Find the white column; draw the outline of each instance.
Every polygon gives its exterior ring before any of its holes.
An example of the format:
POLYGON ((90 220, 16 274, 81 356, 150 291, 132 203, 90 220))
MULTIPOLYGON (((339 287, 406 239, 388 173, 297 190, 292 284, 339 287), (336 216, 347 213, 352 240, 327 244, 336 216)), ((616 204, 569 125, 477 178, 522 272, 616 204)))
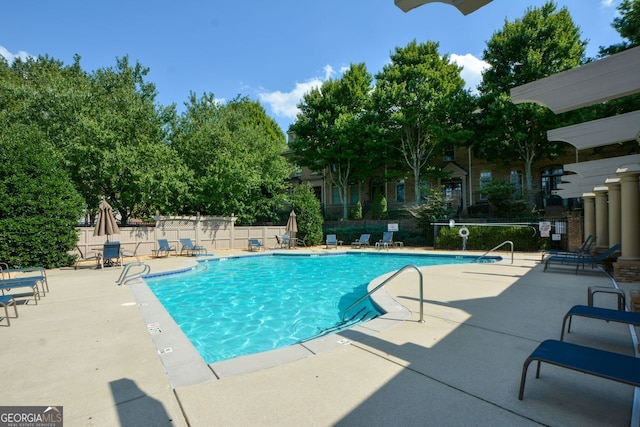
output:
POLYGON ((609 215, 609 246, 613 246, 621 242, 621 207, 620 184, 620 178, 609 178, 604 182, 608 189, 609 215))
POLYGON ((617 261, 640 261, 640 225, 638 219, 640 211, 640 192, 638 178, 640 171, 636 168, 632 169, 627 167, 619 168, 616 172, 620 178, 621 192, 621 235, 622 253, 617 261))
POLYGON ((584 211, 584 233, 585 239, 590 235, 596 236, 595 215, 595 193, 585 193, 581 196, 583 197, 584 211))
POLYGON ((608 228, 609 224, 608 209, 608 188, 605 186, 598 186, 594 188, 595 198, 595 216, 596 238, 596 248, 603 250, 609 249, 609 232, 608 228))

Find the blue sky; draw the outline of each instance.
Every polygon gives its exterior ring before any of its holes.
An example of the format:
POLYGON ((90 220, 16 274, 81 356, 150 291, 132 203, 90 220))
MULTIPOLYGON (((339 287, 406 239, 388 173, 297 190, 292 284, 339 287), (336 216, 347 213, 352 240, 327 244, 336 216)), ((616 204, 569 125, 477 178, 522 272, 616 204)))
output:
MULTIPOLYGON (((325 0, 321 1, 275 0, 218 1, 114 0, 109 2, 20 0, 3 2, 0 6, 0 54, 10 62, 16 57, 47 55, 71 65, 75 53, 82 57, 81 64, 85 70, 116 66, 116 57, 128 56, 132 62, 138 61, 150 70, 147 80, 155 83, 158 91, 157 101, 164 105, 175 103, 182 112, 191 91, 199 96, 210 91, 220 100, 229 100, 239 94, 261 102, 269 115, 286 131, 295 118, 297 104, 305 93, 328 78, 335 78, 352 63, 364 62, 372 75, 381 70, 396 46, 406 46, 411 40, 439 42, 441 52, 465 67, 462 75, 471 89, 479 82, 482 65, 482 52, 494 32, 502 28, 506 19, 510 21, 522 17, 528 7, 540 7, 545 0, 495 0, 472 14, 464 16, 454 7, 440 3, 431 3, 405 13, 395 6, 393 0, 325 0)), ((611 26, 620 0, 556 0, 559 7, 567 7, 588 42, 587 54, 594 57, 599 47, 619 42, 619 36, 611 26)))

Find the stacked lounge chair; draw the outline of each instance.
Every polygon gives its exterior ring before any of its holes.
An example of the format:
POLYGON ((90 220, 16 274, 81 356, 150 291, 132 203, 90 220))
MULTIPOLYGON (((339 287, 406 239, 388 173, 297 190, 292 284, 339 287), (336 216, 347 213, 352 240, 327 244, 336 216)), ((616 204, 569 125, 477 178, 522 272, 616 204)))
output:
POLYGON ((580 266, 584 267, 586 265, 593 267, 611 257, 621 248, 621 244, 616 244, 605 251, 596 257, 589 254, 579 255, 568 254, 566 255, 552 255, 546 258, 543 271, 547 271, 548 267, 552 263, 568 265, 575 265, 576 267, 575 273, 577 274, 580 266))

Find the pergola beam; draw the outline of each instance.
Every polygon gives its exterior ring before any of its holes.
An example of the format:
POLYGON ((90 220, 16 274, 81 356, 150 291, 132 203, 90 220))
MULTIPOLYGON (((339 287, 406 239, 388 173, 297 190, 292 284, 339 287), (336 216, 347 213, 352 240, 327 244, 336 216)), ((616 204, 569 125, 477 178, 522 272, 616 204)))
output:
POLYGON ((557 114, 640 92, 640 46, 605 58, 532 82, 511 89, 511 97, 513 104, 532 102, 549 107, 553 112, 557 114))
POLYGON ((628 141, 636 139, 640 133, 640 110, 629 113, 614 116, 552 130, 547 132, 547 137, 549 141, 563 141, 568 143, 579 149, 585 149, 609 145, 615 143, 628 141))
POLYGON ((394 0, 395 5, 405 12, 407 12, 413 9, 429 3, 438 2, 448 4, 456 7, 459 11, 465 15, 467 15, 475 11, 481 7, 491 2, 493 0, 394 0))

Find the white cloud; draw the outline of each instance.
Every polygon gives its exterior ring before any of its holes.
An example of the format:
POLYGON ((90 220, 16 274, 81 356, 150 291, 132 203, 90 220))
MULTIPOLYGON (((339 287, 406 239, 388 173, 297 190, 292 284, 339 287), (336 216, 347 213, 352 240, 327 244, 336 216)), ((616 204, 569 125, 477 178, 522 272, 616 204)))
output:
POLYGON ((476 93, 476 88, 482 79, 482 71, 489 68, 489 64, 486 62, 470 54, 461 55, 451 54, 450 57, 451 61, 462 67, 461 76, 465 81, 467 88, 476 93))
MULTIPOLYGON (((276 118, 284 119, 294 121, 299 111, 297 106, 305 94, 316 88, 320 87, 322 83, 345 72, 348 68, 343 67, 337 72, 332 66, 327 64, 323 68, 323 76, 314 77, 302 83, 296 82, 294 87, 290 92, 260 90, 257 95, 261 102, 267 105, 276 118)), ((481 72, 488 67, 487 63, 477 58, 470 54, 462 55, 451 54, 450 59, 459 65, 464 67, 461 73, 462 78, 465 80, 467 88, 475 92, 476 86, 481 82, 481 72)))
POLYGON ((615 5, 616 1, 614 0, 601 0, 601 5, 604 7, 611 7, 615 5))
POLYGON ((11 65, 16 58, 21 58, 19 59, 25 60, 30 57, 34 57, 25 51, 21 51, 17 52, 19 53, 13 54, 7 49, 5 47, 0 45, 0 56, 4 57, 10 65, 11 65))
POLYGON ((271 92, 263 91, 259 92, 258 96, 261 101, 269 105, 274 115, 277 117, 294 120, 299 112, 297 105, 302 99, 304 95, 313 89, 321 86, 323 82, 331 78, 337 74, 331 65, 328 64, 323 67, 324 77, 314 77, 303 83, 296 82, 295 87, 289 92, 275 91, 271 92))

